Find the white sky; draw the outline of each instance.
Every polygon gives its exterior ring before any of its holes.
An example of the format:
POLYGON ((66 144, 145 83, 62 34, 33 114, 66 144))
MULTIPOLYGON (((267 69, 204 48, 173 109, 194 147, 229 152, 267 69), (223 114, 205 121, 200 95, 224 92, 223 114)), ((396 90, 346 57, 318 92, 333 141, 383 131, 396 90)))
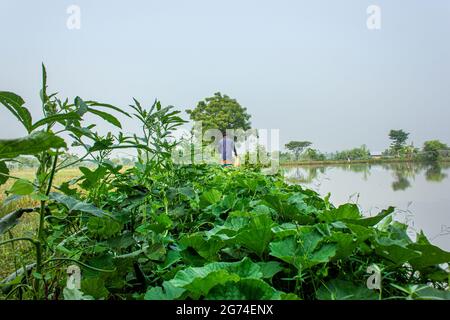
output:
MULTIPOLYGON (((281 145, 291 140, 308 140, 314 142, 314 147, 326 152, 355 147, 365 143, 373 151, 382 151, 389 145, 388 130, 401 128, 411 133, 411 139, 417 147, 427 140, 437 138, 449 143, 450 95, 450 1, 390 0, 369 1, 361 0, 317 0, 303 1, 229 0, 225 1, 199 0, 132 1, 80 0, 42 0, 38 1, 0 0, 0 90, 15 92, 23 97, 35 116, 39 115, 40 62, 46 63, 49 77, 49 92, 59 91, 61 97, 93 99, 125 107, 132 102, 132 96, 149 105, 157 98, 182 110, 194 107, 198 101, 219 91, 235 98, 252 113, 252 123, 255 128, 280 129, 281 145), (371 3, 381 6, 381 30, 371 31, 366 28, 367 8, 371 3), (76 3, 81 9, 81 30, 71 30, 66 27, 67 7, 76 3)), ((0 107, 0 139, 22 136, 24 131, 4 107, 0 107)), ((124 119, 125 131, 137 131, 136 123, 124 119)), ((99 122, 100 129, 107 130, 109 126, 99 122)))

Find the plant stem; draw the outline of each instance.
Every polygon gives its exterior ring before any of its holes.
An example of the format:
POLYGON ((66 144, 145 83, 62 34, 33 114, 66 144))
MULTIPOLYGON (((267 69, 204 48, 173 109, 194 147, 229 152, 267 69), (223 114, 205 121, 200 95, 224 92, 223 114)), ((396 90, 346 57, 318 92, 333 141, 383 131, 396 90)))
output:
POLYGON ((3 245, 17 241, 28 241, 34 244, 35 245, 36 245, 36 241, 30 238, 25 237, 21 237, 19 238, 15 238, 7 240, 0 242, 0 246, 3 245))
MULTIPOLYGON (((44 236, 44 227, 46 208, 46 204, 45 200, 40 202, 40 217, 38 229, 38 239, 36 243, 36 272, 40 274, 42 271, 42 249, 44 245, 45 241, 44 236)), ((45 195, 48 196, 49 192, 50 193, 56 168, 57 161, 58 157, 58 151, 54 157, 54 158, 49 178, 45 195)), ((39 279, 36 279, 36 291, 39 292, 39 279)))
POLYGON ((107 273, 111 273, 116 271, 116 269, 111 270, 96 268, 92 266, 86 264, 74 259, 68 258, 53 258, 43 263, 46 264, 55 261, 66 261, 73 262, 82 266, 86 268, 94 271, 107 273))
POLYGON ((55 173, 56 172, 56 168, 58 157, 58 151, 55 155, 54 160, 52 167, 52 170, 50 175, 48 184, 46 194, 46 196, 48 196, 51 190, 55 173))

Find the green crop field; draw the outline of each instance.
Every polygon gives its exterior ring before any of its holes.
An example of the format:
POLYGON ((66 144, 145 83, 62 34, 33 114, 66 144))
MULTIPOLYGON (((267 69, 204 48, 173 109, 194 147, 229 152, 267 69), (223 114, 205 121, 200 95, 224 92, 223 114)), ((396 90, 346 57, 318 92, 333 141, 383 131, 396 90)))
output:
MULTIPOLYGON (((16 270, 24 263, 28 265, 34 259, 30 253, 32 249, 28 243, 20 242, 8 245, 0 246, 0 279, 2 279, 16 270)), ((34 235, 39 220, 36 212, 22 217, 19 224, 6 234, 0 236, 0 241, 5 240, 11 237, 18 237, 28 235, 34 235)), ((8 213, 24 207, 34 207, 39 205, 39 201, 25 197, 8 205, 0 207, 0 218, 8 213)), ((80 172, 76 169, 66 169, 55 175, 55 183, 60 184, 77 176, 80 172)), ((12 171, 10 175, 24 179, 33 179, 34 173, 34 169, 24 169, 22 170, 12 171)), ((0 204, 2 204, 5 198, 5 192, 12 186, 13 182, 12 180, 0 186, 0 204)))

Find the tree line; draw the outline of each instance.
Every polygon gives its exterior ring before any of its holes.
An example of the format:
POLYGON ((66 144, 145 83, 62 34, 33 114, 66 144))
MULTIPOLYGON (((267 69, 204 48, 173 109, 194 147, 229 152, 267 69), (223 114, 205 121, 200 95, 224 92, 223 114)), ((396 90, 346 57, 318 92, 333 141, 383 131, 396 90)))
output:
POLYGON ((355 160, 367 160, 375 158, 415 160, 418 161, 435 162, 450 157, 450 149, 447 144, 437 140, 430 140, 425 142, 421 148, 415 147, 413 143, 408 143, 408 139, 410 134, 402 129, 396 130, 392 129, 388 135, 391 142, 389 147, 380 154, 372 154, 366 145, 347 150, 338 151, 334 153, 323 153, 317 149, 311 148, 313 142, 307 141, 291 141, 285 145, 287 152, 282 152, 280 156, 281 161, 289 162, 290 161, 318 161, 333 160, 340 161, 344 160, 348 161, 355 160))

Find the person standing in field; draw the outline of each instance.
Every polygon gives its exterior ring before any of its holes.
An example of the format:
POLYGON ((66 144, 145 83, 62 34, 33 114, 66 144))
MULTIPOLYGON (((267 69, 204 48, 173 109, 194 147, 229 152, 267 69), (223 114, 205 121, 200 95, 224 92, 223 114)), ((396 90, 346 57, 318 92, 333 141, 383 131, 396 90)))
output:
POLYGON ((234 140, 231 138, 227 137, 227 133, 223 133, 223 137, 218 142, 218 150, 221 156, 221 162, 224 167, 233 165, 234 164, 233 159, 233 152, 236 158, 237 157, 237 153, 234 140))

